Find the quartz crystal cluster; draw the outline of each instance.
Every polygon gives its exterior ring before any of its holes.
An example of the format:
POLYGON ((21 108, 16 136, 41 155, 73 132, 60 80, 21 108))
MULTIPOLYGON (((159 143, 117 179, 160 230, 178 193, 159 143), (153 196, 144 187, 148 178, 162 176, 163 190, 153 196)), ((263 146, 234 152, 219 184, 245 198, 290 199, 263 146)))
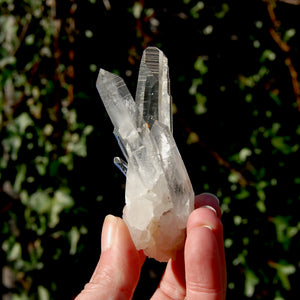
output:
POLYGON ((188 175, 172 134, 172 102, 170 94, 168 64, 167 59, 162 51, 154 47, 148 47, 143 54, 140 66, 135 101, 133 99, 123 80, 115 74, 100 69, 96 85, 102 100, 114 126, 114 132, 126 161, 118 157, 114 158, 115 163, 126 176, 125 206, 123 212, 123 218, 127 225, 135 245, 138 250, 142 249, 146 255, 160 261, 166 261, 170 258, 175 258, 177 250, 183 247, 185 236, 185 231, 188 217, 194 207, 194 193, 188 175))

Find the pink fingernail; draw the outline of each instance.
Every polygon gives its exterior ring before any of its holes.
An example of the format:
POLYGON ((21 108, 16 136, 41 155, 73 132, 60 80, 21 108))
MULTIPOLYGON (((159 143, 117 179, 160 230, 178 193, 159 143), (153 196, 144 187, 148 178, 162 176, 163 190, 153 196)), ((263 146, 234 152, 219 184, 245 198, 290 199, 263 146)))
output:
POLYGON ((211 210, 217 215, 217 213, 216 209, 209 205, 205 205, 200 208, 207 208, 211 210))
POLYGON ((213 228, 211 226, 207 225, 202 225, 201 227, 207 228, 211 230, 212 232, 213 230, 213 228))
POLYGON ((204 192, 206 193, 201 194, 209 197, 213 197, 217 202, 219 205, 220 202, 217 196, 211 193, 207 192, 204 192))
POLYGON ((101 246, 102 252, 109 250, 112 246, 113 245, 116 234, 117 222, 118 221, 117 218, 112 215, 107 215, 104 221, 103 225, 101 242, 101 246))

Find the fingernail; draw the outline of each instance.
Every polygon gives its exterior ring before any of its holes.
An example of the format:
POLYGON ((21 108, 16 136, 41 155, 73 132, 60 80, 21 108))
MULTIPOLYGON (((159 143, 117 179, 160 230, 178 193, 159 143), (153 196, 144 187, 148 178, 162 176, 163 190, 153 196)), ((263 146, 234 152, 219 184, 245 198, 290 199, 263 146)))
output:
POLYGON ((109 250, 112 246, 114 242, 116 234, 117 226, 117 218, 112 215, 107 215, 105 218, 103 225, 101 243, 101 248, 102 252, 109 250))
POLYGON ((202 225, 201 227, 207 228, 211 230, 212 232, 213 230, 213 228, 211 226, 207 225, 202 225))
POLYGON ((206 192, 201 195, 206 195, 212 197, 217 200, 217 203, 220 204, 220 202, 217 196, 211 193, 207 192, 206 192))
POLYGON ((205 205, 200 208, 207 208, 211 210, 217 215, 217 213, 216 209, 209 205, 205 205))

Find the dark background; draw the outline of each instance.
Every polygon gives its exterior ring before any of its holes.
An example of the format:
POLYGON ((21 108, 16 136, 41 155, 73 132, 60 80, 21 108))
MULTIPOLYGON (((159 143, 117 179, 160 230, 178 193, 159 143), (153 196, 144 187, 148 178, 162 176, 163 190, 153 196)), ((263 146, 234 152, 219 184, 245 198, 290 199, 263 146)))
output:
MULTIPOLYGON (((12 295, 24 299, 73 299, 89 279, 100 255, 100 236, 103 219, 108 213, 121 216, 124 203, 125 178, 113 165, 113 157, 121 154, 112 133, 113 128, 95 88, 99 67, 121 75, 134 96, 141 54, 144 48, 151 45, 159 47, 168 57, 174 106, 174 136, 190 176, 196 194, 207 191, 220 197, 223 216, 228 275, 228 299, 296 299, 299 279, 299 234, 300 226, 298 211, 300 177, 299 170, 300 101, 299 82, 299 19, 300 7, 297 1, 253 0, 195 1, 191 0, 155 1, 70 1, 7 1, 1 1, 0 32, 0 112, 1 116, 0 201, 1 246, 0 250, 1 284, 0 289, 3 299, 11 299, 12 295)), ((134 299, 149 299, 158 284, 165 265, 148 259, 143 267, 142 274, 134 299)))

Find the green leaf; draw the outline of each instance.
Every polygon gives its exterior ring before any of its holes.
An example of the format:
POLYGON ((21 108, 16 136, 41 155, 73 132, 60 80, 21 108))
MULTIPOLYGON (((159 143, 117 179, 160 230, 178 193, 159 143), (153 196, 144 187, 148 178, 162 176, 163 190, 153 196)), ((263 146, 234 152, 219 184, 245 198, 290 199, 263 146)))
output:
POLYGON ((220 19, 224 18, 227 13, 228 13, 229 9, 229 5, 226 3, 222 3, 222 8, 220 12, 216 13, 215 12, 215 16, 219 19, 220 19))
POLYGON ((51 203, 51 209, 49 226, 52 228, 56 226, 59 222, 60 218, 59 216, 62 211, 73 206, 74 205, 74 201, 70 194, 69 190, 67 189, 63 189, 62 187, 62 189, 55 191, 54 196, 51 203))
POLYGON ((296 29, 292 28, 288 29, 284 34, 283 37, 283 41, 287 42, 288 41, 293 37, 296 35, 296 29))
POLYGON ((263 200, 260 200, 256 202, 256 206, 261 213, 265 213, 266 212, 266 208, 265 204, 263 200))
POLYGON ((73 255, 76 253, 77 249, 77 245, 80 237, 80 233, 77 227, 73 226, 71 230, 68 235, 70 242, 70 254, 73 255))
POLYGON ((14 187, 14 191, 17 193, 19 193, 21 190, 21 186, 24 181, 25 181, 26 177, 26 173, 27 169, 26 164, 22 164, 18 169, 19 169, 15 179, 14 187))
POLYGON ((192 7, 190 11, 191 14, 193 18, 199 18, 199 11, 200 11, 205 8, 203 7, 205 6, 203 1, 198 1, 195 6, 192 7))
POLYGON ((40 214, 48 213, 49 212, 51 208, 51 204, 52 200, 50 196, 48 191, 40 190, 32 194, 29 198, 27 204, 30 208, 40 214))
POLYGON ((275 226, 277 238, 277 241, 282 244, 285 250, 288 250, 290 245, 291 239, 293 237, 299 232, 299 228, 294 226, 290 226, 290 222, 291 218, 290 216, 276 216, 270 219, 271 221, 275 226))
POLYGON ((205 63, 203 57, 198 57, 194 65, 195 70, 199 71, 201 75, 205 75, 208 71, 208 68, 205 63))
POLYGON ((287 138, 286 137, 276 136, 271 139, 271 142, 274 147, 275 148, 284 154, 289 154, 294 151, 293 150, 292 147, 287 144, 286 142, 287 138))
POLYGON ((263 50, 265 51, 263 52, 261 57, 260 60, 262 62, 267 61, 265 60, 274 61, 276 58, 276 54, 271 50, 269 49, 265 49, 267 50, 263 50))
POLYGON ((46 173, 49 162, 49 158, 44 156, 37 156, 35 159, 35 166, 38 171, 38 173, 42 176, 44 176, 46 173))
POLYGON ((10 261, 15 261, 20 258, 21 258, 22 252, 21 244, 17 242, 15 242, 11 249, 8 252, 7 259, 10 261))
POLYGON ((250 192, 246 189, 242 189, 240 193, 238 194, 237 194, 235 198, 240 200, 248 198, 250 196, 250 192))
POLYGON ((206 96, 199 93, 196 94, 196 99, 197 103, 194 107, 194 110, 197 115, 203 114, 207 112, 207 109, 205 105, 207 100, 206 96))
POLYGON ((133 16, 137 19, 139 19, 141 16, 143 9, 143 7, 141 3, 139 2, 135 2, 132 8, 132 10, 133 16))
POLYGON ((233 172, 231 172, 228 177, 228 181, 232 183, 236 183, 238 182, 240 178, 238 174, 239 173, 233 172))
POLYGON ((291 288, 290 282, 288 277, 296 272, 296 268, 295 266, 284 261, 281 261, 277 263, 270 260, 269 265, 272 267, 277 270, 277 275, 279 278, 283 287, 287 290, 290 290, 291 288))
POLYGON ((259 283, 259 279, 251 269, 246 268, 245 273, 245 290, 244 292, 247 297, 252 297, 254 294, 256 285, 259 283))
MULTIPOLYGON (((4 150, 6 153, 10 154, 12 160, 15 161, 18 159, 18 155, 20 147, 21 147, 22 141, 21 137, 17 135, 11 135, 11 136, 3 140, 2 143, 4 150)), ((5 159, 7 159, 6 157, 5 159)), ((9 157, 8 158, 9 160, 9 157)))
MULTIPOLYGON (((64 164, 70 172, 73 169, 74 165, 73 160, 73 156, 69 153, 70 154, 59 157, 59 163, 64 164)), ((59 167, 59 164, 58 165, 59 167)))
POLYGON ((241 162, 242 160, 242 162, 246 161, 249 156, 251 156, 252 152, 249 148, 243 148, 239 153, 239 158, 241 162))
POLYGON ((33 120, 30 117, 28 113, 24 112, 20 114, 15 120, 16 125, 18 126, 19 132, 22 136, 24 134, 26 130, 29 126, 33 126, 34 124, 33 120))
POLYGON ((85 126, 85 127, 83 131, 83 134, 86 136, 91 134, 93 132, 94 128, 93 126, 89 125, 85 126))
POLYGON ((203 81, 203 79, 201 78, 195 78, 194 80, 193 78, 192 85, 189 90, 189 94, 192 95, 196 95, 197 91, 199 85, 202 85, 203 81))
POLYGON ((39 287, 38 285, 38 299, 43 300, 49 300, 50 298, 49 291, 44 287, 40 285, 39 287))
POLYGON ((190 144, 198 143, 199 141, 199 136, 196 134, 198 133, 192 132, 190 133, 189 134, 187 140, 187 144, 191 145, 190 144))

